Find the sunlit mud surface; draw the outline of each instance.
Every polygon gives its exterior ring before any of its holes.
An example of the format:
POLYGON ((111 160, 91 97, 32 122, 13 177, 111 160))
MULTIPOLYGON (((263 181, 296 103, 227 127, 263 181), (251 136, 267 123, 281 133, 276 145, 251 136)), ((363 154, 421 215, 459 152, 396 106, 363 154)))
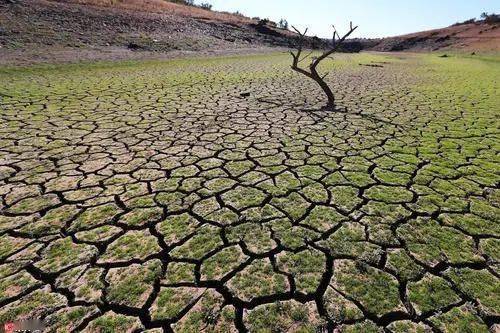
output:
POLYGON ((281 54, 200 60, 64 66, 0 70, 0 323, 40 316, 52 331, 121 332, 199 332, 313 332, 339 329, 343 332, 486 332, 499 328, 500 305, 499 292, 500 215, 499 168, 500 63, 496 59, 440 58, 434 55, 342 55, 323 68, 337 94, 339 111, 321 111, 323 97, 314 82, 291 72, 289 56, 281 54), (376 64, 382 67, 362 66, 358 64, 376 64))

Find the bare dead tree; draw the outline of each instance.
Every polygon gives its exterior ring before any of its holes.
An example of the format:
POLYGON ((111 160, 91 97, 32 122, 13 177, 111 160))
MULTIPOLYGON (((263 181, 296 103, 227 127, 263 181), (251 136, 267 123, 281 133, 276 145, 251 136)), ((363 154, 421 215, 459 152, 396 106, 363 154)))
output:
POLYGON ((295 71, 304 75, 316 81, 328 98, 328 102, 325 108, 332 110, 335 108, 335 98, 333 92, 324 80, 328 73, 320 75, 317 68, 321 62, 329 57, 334 53, 338 51, 343 42, 359 27, 357 26, 354 27, 351 21, 349 31, 341 38, 333 24, 332 26, 334 31, 333 34, 332 46, 326 51, 318 57, 312 57, 309 67, 309 71, 299 66, 300 63, 311 56, 314 51, 312 51, 308 54, 302 57, 304 42, 308 28, 303 33, 293 26, 292 27, 299 35, 299 39, 296 52, 290 51, 293 58, 293 60, 291 68, 295 71))

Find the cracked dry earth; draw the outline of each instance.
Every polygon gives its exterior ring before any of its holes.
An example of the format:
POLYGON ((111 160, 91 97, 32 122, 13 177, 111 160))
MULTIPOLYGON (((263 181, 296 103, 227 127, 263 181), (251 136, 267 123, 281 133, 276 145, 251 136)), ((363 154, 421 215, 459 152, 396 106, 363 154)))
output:
POLYGON ((0 157, 0 322, 41 317, 51 332, 83 331, 88 332, 321 332, 494 332, 499 330, 500 292, 499 91, 500 66, 497 59, 442 58, 432 55, 343 55, 325 67, 333 68, 332 83, 344 113, 318 111, 323 97, 314 84, 291 72, 287 54, 210 59, 2 69, 0 73, 1 90, 0 157), (384 67, 359 67, 358 63, 378 63, 384 67), (250 91, 252 96, 242 99, 239 93, 250 91))

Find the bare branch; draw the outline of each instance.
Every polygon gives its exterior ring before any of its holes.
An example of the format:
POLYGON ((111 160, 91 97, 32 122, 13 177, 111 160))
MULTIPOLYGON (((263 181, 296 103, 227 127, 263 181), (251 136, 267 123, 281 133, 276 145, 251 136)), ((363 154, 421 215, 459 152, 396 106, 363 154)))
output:
POLYGON ((310 51, 306 56, 302 57, 303 58, 299 60, 298 63, 299 63, 306 59, 312 54, 314 53, 314 51, 310 51))
POLYGON ((293 30, 302 37, 303 37, 307 34, 308 30, 308 28, 305 29, 304 33, 300 32, 295 26, 292 26, 293 30))
MULTIPOLYGON (((315 69, 319 64, 320 62, 338 50, 339 46, 359 27, 357 26, 355 27, 351 27, 351 28, 343 37, 338 39, 335 46, 331 49, 322 54, 315 62, 313 65, 315 69)), ((352 21, 351 24, 352 26, 352 21)))

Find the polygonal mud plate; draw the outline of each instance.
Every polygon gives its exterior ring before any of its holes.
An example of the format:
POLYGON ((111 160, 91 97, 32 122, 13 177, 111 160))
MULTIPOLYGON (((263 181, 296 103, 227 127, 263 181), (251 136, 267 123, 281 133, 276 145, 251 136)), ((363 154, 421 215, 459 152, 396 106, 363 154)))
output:
POLYGON ((66 306, 67 302, 66 298, 59 294, 51 292, 50 285, 45 286, 36 290, 9 304, 4 306, 0 310, 0 322, 4 323, 8 322, 26 320, 36 318, 41 318, 52 313, 58 308, 66 306))
POLYGON ((122 216, 118 222, 123 223, 129 226, 135 227, 140 226, 144 226, 161 220, 163 214, 163 210, 161 208, 155 207, 153 208, 138 208, 134 209, 126 214, 122 216))
POLYGON ((91 321, 88 325, 83 331, 84 333, 105 332, 118 332, 131 333, 140 330, 145 329, 138 318, 115 313, 116 312, 110 311, 91 321))
POLYGON ((101 263, 126 262, 133 259, 143 259, 160 251, 161 249, 156 238, 150 234, 149 230, 144 230, 140 231, 128 231, 113 242, 108 246, 104 254, 99 257, 98 262, 101 263))
POLYGON ((475 270, 468 268, 453 268, 455 269, 450 269, 444 274, 447 276, 454 282, 458 289, 473 299, 478 301, 480 309, 490 316, 500 316, 500 299, 498 296, 500 289, 500 280, 486 269, 479 270, 475 270))
POLYGON ((200 222, 188 213, 184 213, 180 215, 173 215, 169 216, 163 221, 156 225, 156 230, 164 237, 164 241, 169 245, 176 243, 193 233, 200 222))
POLYGON ((256 223, 245 223, 232 227, 228 228, 226 234, 227 238, 230 242, 234 242, 243 241, 250 252, 260 254, 268 252, 274 249, 277 245, 275 241, 271 237, 271 233, 268 228, 256 223))
POLYGON ((51 314, 45 318, 44 323, 49 331, 54 332, 58 332, 73 331, 78 327, 83 324, 84 321, 93 316, 99 313, 99 309, 95 306, 75 306, 61 309, 56 312, 51 314))
POLYGON ((305 216, 306 213, 311 204, 304 199, 301 195, 296 192, 294 192, 289 195, 285 197, 276 198, 276 197, 271 200, 271 204, 277 208, 283 211, 294 221, 296 221, 305 216))
POLYGON ((80 210, 76 206, 70 205, 65 205, 60 207, 49 210, 42 218, 36 220, 31 223, 27 224, 18 230, 24 232, 29 233, 35 236, 42 236, 52 234, 56 234, 72 219, 78 214, 80 210))
POLYGON ((289 290, 289 285, 285 276, 275 272, 268 258, 264 259, 259 259, 254 261, 244 269, 236 274, 227 284, 227 285, 233 294, 245 301, 250 301, 255 298, 285 293, 289 290))
POLYGON ((412 282, 408 284, 408 298, 419 315, 423 313, 427 313, 431 311, 438 311, 443 308, 460 301, 460 297, 455 293, 449 283, 442 278, 428 274, 426 274, 422 279, 416 282, 412 282))
POLYGON ((403 320, 401 321, 396 321, 387 326, 388 331, 391 333, 428 333, 432 332, 432 328, 422 323, 416 323, 409 320, 403 320))
POLYGON ((181 287, 177 287, 173 288, 169 287, 162 287, 159 292, 149 311, 151 316, 152 320, 161 320, 178 321, 183 315, 186 312, 196 303, 205 290, 201 288, 181 287))
POLYGON ((223 249, 218 252, 212 256, 204 260, 201 266, 200 273, 201 271, 201 280, 220 280, 225 276, 230 273, 249 258, 248 256, 244 255, 241 249, 237 246, 232 246, 223 249))
POLYGON ((369 312, 374 313, 380 316, 389 312, 406 311, 399 297, 399 283, 394 277, 378 269, 359 263, 349 260, 336 260, 334 267, 334 275, 331 281, 332 287, 349 297, 360 302, 369 312))
POLYGON ((336 211, 334 208, 326 206, 315 206, 309 213, 306 217, 301 223, 302 224, 309 226, 321 232, 325 232, 337 226, 341 222, 346 220, 347 218, 336 211))
POLYGON ((11 298, 11 300, 20 295, 27 292, 29 289, 33 290, 42 285, 42 283, 34 278, 27 272, 20 271, 18 273, 5 277, 0 278, 0 303, 2 303, 11 298))
POLYGON ((68 229, 70 231, 77 231, 88 230, 94 227, 103 225, 110 224, 113 220, 121 211, 121 210, 116 204, 112 203, 107 204, 89 208, 81 214, 73 221, 68 229))
POLYGON ((412 254, 420 260, 432 266, 436 266, 439 262, 462 263, 478 262, 482 260, 475 249, 472 238, 452 228, 440 226, 437 221, 419 218, 416 220, 412 220, 398 228, 397 232, 399 236, 405 239, 407 243, 407 247, 412 254))
POLYGON ((464 332, 485 333, 489 333, 488 327, 476 313, 471 304, 466 304, 460 307, 455 307, 444 313, 439 313, 429 319, 429 320, 441 330, 445 332, 464 332))
POLYGON ((311 302, 304 304, 292 300, 273 303, 259 306, 252 310, 245 311, 244 318, 244 323, 247 329, 251 332, 292 332, 296 333, 301 332, 315 332, 326 328, 326 324, 321 318, 317 311, 315 303, 311 302))
POLYGON ((345 321, 358 320, 363 318, 363 313, 354 303, 343 296, 329 285, 323 297, 323 305, 325 309, 328 319, 329 319, 335 322, 341 322, 345 321))
POLYGON ((285 252, 281 252, 277 257, 277 263, 280 270, 290 274, 293 276, 296 286, 296 290, 305 294, 311 294, 315 292, 319 286, 324 270, 325 272, 326 260, 324 254, 316 250, 305 250, 297 253, 285 252))
POLYGON ((146 301, 153 290, 153 285, 156 279, 160 278, 161 272, 161 262, 158 260, 152 260, 141 265, 135 264, 125 267, 109 269, 106 278, 108 285, 106 292, 106 298, 110 303, 139 308, 143 306, 146 301))
POLYGON ((339 328, 341 333, 362 333, 360 332, 367 333, 380 333, 384 332, 383 328, 379 327, 373 322, 369 320, 366 320, 361 322, 353 324, 345 325, 341 325, 339 328))
POLYGON ((199 332, 225 332, 232 333, 238 331, 234 325, 235 311, 233 307, 229 305, 224 305, 224 300, 222 296, 213 290, 209 289, 204 292, 202 296, 198 301, 183 317, 180 321, 173 325, 174 332, 184 333, 199 332))
POLYGON ((188 259, 201 260, 206 255, 223 245, 220 235, 220 229, 211 225, 204 225, 198 229, 192 238, 191 238, 185 243, 180 246, 173 249, 170 254, 173 258, 180 259, 188 259))
POLYGON ((91 261, 92 257, 96 256, 98 252, 96 247, 89 245, 74 243, 70 236, 65 238, 53 241, 42 251, 41 260, 35 263, 35 266, 45 272, 57 272, 68 267, 85 263, 91 261))
POLYGON ((222 199, 225 204, 238 210, 242 210, 251 207, 255 207, 260 206, 266 197, 265 193, 258 189, 251 187, 238 186, 233 189, 227 192, 222 195, 222 199))
POLYGON ((359 258, 372 263, 377 263, 380 259, 382 252, 381 247, 366 241, 365 228, 360 223, 352 222, 347 223, 343 223, 341 227, 337 230, 327 239, 320 242, 320 245, 329 250, 333 256, 350 256, 359 258))
POLYGON ((12 237, 7 235, 3 235, 0 239, 0 260, 3 260, 11 255, 16 252, 19 251, 25 247, 29 244, 33 242, 32 240, 23 238, 12 237))
POLYGON ((195 284, 195 264, 183 262, 169 262, 167 266, 167 271, 166 269, 164 280, 163 278, 162 283, 169 285, 184 283, 190 283, 195 284))

